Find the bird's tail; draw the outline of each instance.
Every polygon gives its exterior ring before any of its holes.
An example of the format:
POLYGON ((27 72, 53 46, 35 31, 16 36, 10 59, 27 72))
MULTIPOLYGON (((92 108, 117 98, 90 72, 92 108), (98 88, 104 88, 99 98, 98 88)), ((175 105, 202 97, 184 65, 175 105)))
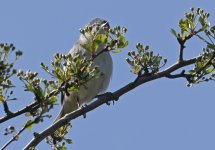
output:
POLYGON ((79 101, 79 97, 78 92, 74 91, 75 92, 71 92, 69 96, 65 96, 63 99, 62 105, 60 111, 60 112, 57 116, 53 123, 55 123, 56 122, 67 114, 76 110, 76 108, 77 110, 80 104, 79 101))
MULTIPOLYGON (((74 91, 75 92, 71 92, 69 96, 65 96, 63 99, 62 105, 60 111, 61 112, 57 115, 56 119, 53 122, 53 124, 56 123, 56 122, 67 114, 76 110, 77 108, 78 110, 79 104, 79 98, 78 93, 74 91)), ((53 140, 53 143, 56 143, 56 141, 61 141, 68 132, 68 131, 71 127, 71 124, 69 123, 65 125, 56 130, 51 136, 53 140)))
MULTIPOLYGON (((67 133, 68 133, 68 130, 72 127, 70 123, 69 123, 65 125, 56 130, 52 135, 51 133, 52 142, 54 145, 58 142, 62 141, 67 133)), ((64 110, 62 106, 59 114, 58 114, 56 118, 53 122, 53 124, 55 123, 60 119, 66 115, 65 111, 64 110)))
POLYGON ((53 124, 66 115, 65 111, 64 110, 62 105, 60 112, 57 116, 55 120, 54 119, 53 124))

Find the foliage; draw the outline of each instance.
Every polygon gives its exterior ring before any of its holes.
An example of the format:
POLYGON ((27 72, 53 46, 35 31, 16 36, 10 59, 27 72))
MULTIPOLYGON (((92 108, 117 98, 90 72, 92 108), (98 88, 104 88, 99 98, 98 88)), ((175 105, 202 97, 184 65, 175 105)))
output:
MULTIPOLYGON (((22 55, 21 51, 16 50, 13 44, 0 44, 0 100, 3 104, 5 115, 0 120, 10 119, 24 113, 28 120, 23 124, 23 128, 19 132, 15 127, 11 126, 5 129, 5 135, 13 135, 13 137, 4 148, 12 142, 19 139, 19 135, 26 129, 31 129, 36 124, 43 122, 44 119, 52 117, 48 112, 53 108, 57 101, 57 96, 66 94, 67 96, 72 91, 78 91, 80 87, 89 81, 99 76, 100 72, 98 67, 93 65, 93 60, 103 52, 110 51, 114 53, 118 53, 128 45, 128 41, 125 40, 126 28, 118 26, 111 28, 103 28, 104 32, 103 35, 97 32, 101 29, 98 27, 94 32, 90 26, 80 30, 80 32, 88 41, 88 44, 84 44, 80 45, 90 53, 90 58, 85 54, 82 55, 78 53, 73 55, 69 54, 62 54, 56 53, 50 67, 41 62, 42 69, 46 71, 53 79, 49 80, 38 77, 38 73, 29 70, 25 72, 22 70, 16 71, 14 64, 18 58, 22 55), (13 96, 13 89, 15 85, 12 81, 12 77, 16 74, 18 79, 23 83, 24 90, 33 94, 34 95, 34 99, 33 103, 17 113, 11 112, 7 103, 10 100, 17 100, 13 96), (103 50, 98 52, 97 50, 101 45, 105 46, 103 50), (86 35, 91 35, 93 38, 88 39, 86 35), (15 53, 14 57, 8 57, 15 53)), ((143 80, 149 77, 153 77, 147 81, 153 80, 156 75, 157 78, 164 77, 173 78, 184 77, 188 82, 188 86, 207 81, 214 80, 215 76, 215 47, 214 43, 215 37, 215 26, 211 26, 208 20, 210 14, 199 8, 196 9, 192 8, 190 12, 185 14, 184 18, 179 20, 179 26, 180 30, 178 33, 175 29, 171 29, 171 32, 180 44, 179 59, 177 63, 172 68, 170 67, 161 71, 168 61, 159 54, 157 54, 147 46, 137 43, 135 51, 129 51, 126 60, 131 69, 131 72, 137 76, 136 80, 143 80), (197 37, 206 44, 206 45, 201 54, 193 59, 183 60, 183 51, 185 47, 185 43, 193 37, 197 37), (188 69, 181 72, 181 73, 172 75, 172 73, 178 69, 189 65, 193 65, 193 69, 188 69)), ((65 137, 71 127, 71 124, 66 124, 55 132, 55 134, 59 139, 55 139, 51 137, 47 137, 47 143, 53 147, 53 149, 64 150, 66 149, 66 144, 71 144, 72 140, 65 137)), ((132 82, 127 87, 130 89, 137 87, 136 82, 132 82)), ((36 138, 37 133, 33 134, 36 138)))
POLYGON ((96 32, 92 31, 92 28, 90 27, 86 27, 85 29, 81 29, 80 31, 81 35, 82 33, 88 41, 90 43, 86 44, 82 44, 83 49, 84 48, 92 54, 92 56, 95 56, 95 53, 98 48, 101 44, 105 44, 106 45, 108 49, 106 49, 115 53, 122 51, 120 49, 124 48, 128 45, 128 41, 125 40, 125 34, 127 31, 128 30, 124 27, 117 26, 115 27, 110 29, 107 28, 103 28, 105 33, 103 34, 98 34, 99 28, 95 29, 97 30, 96 32), (94 37, 90 39, 85 35, 89 34, 93 36, 94 37))
POLYGON ((149 50, 149 46, 148 46, 143 47, 139 42, 136 46, 137 50, 137 54, 135 51, 132 51, 128 52, 128 56, 131 58, 126 58, 127 63, 128 62, 132 69, 131 68, 131 72, 140 76, 141 75, 148 75, 156 73, 166 64, 167 61, 168 60, 164 59, 161 65, 162 56, 158 55, 154 55, 154 52, 151 50, 149 50))
MULTIPOLYGON (((22 52, 17 50, 15 50, 15 48, 13 44, 1 43, 0 46, 0 101, 4 104, 6 101, 11 100, 15 100, 15 98, 11 98, 13 91, 11 90, 14 86, 11 80, 11 79, 16 73, 17 72, 15 68, 14 70, 14 64, 17 60, 22 54, 22 52), (9 57, 14 51, 15 53, 15 59, 14 57, 11 61, 9 57)), ((8 111, 7 113, 9 113, 8 111)))
POLYGON ((201 40, 206 44, 206 46, 203 50, 201 54, 202 58, 201 56, 196 62, 193 69, 188 71, 189 72, 188 85, 189 87, 190 85, 198 83, 211 80, 214 80, 215 75, 214 68, 215 63, 214 59, 215 55, 215 47, 214 43, 215 39, 215 26, 211 26, 209 21, 208 20, 208 19, 210 15, 209 13, 204 12, 204 10, 200 8, 195 9, 191 7, 191 12, 187 13, 185 13, 185 18, 181 19, 180 18, 179 25, 181 32, 177 34, 177 32, 173 29, 171 29, 171 31, 176 38, 178 39, 179 43, 182 43, 194 36, 198 37, 201 40))

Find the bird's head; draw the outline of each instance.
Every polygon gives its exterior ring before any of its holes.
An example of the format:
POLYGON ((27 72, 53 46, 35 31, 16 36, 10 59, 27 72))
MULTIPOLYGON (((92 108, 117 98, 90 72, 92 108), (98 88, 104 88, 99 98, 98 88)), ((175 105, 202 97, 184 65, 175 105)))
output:
MULTIPOLYGON (((105 20, 100 18, 96 18, 92 20, 86 25, 85 26, 83 29, 88 28, 86 27, 91 27, 92 29, 91 33, 92 32, 93 32, 97 34, 104 34, 105 32, 104 33, 104 28, 108 28, 108 29, 110 28, 109 23, 105 20)), ((88 39, 92 38, 92 35, 87 33, 85 35, 81 34, 80 39, 81 43, 87 44, 89 42, 86 40, 88 39), (88 38, 86 39, 86 36, 88 38)))
POLYGON ((99 27, 103 27, 110 28, 109 23, 105 20, 100 18, 96 18, 91 21, 90 22, 90 23, 85 26, 91 26, 93 28, 99 27))

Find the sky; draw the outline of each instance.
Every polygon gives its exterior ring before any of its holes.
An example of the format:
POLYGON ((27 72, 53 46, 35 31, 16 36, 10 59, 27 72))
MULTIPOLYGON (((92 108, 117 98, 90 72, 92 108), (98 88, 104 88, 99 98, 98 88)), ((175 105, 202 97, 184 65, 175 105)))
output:
MULTIPOLYGON (((139 42, 145 45, 149 45, 157 53, 168 59, 167 67, 176 62, 178 55, 178 44, 176 40, 169 31, 172 28, 178 29, 178 21, 191 6, 196 7, 200 7, 211 14, 210 18, 211 24, 215 24, 215 11, 214 7, 215 3, 213 0, 182 0, 178 1, 166 0, 160 1, 148 0, 120 0, 116 1, 112 0, 107 1, 95 0, 86 1, 52 0, 41 0, 33 1, 21 0, 17 1, 7 0, 1 0, 0 17, 1 21, 0 32, 0 42, 13 43, 17 49, 22 50, 24 54, 17 63, 16 67, 39 72, 39 76, 46 78, 51 78, 40 68, 40 63, 50 64, 55 53, 68 53, 73 44, 78 40, 79 34, 79 29, 89 22, 93 18, 100 17, 109 21, 110 26, 118 25, 127 27, 128 31, 126 37, 129 42, 129 46, 120 53, 116 54, 111 54, 114 62, 114 69, 112 79, 108 91, 113 92, 135 79, 135 75, 132 74, 128 65, 125 60, 128 50, 135 50, 135 45, 139 42)), ((110 106, 104 105, 87 114, 87 118, 80 117, 72 122, 73 127, 67 136, 73 139, 73 144, 68 146, 68 150, 108 150, 112 149, 121 150, 139 149, 146 150, 215 150, 215 108, 214 91, 215 86, 214 82, 204 83, 188 88, 184 79, 160 79, 145 84, 122 96, 115 104, 110 106)), ((35 125, 31 131, 26 130, 20 137, 18 141, 13 143, 7 148, 8 150, 21 149, 28 143, 33 136, 33 132, 40 132, 50 125, 60 109, 60 105, 58 105, 51 111, 53 118, 45 120, 41 125, 35 125)), ((17 110, 28 104, 32 101, 32 95, 24 93, 21 82, 16 81, 17 87, 14 92, 18 100, 8 103, 13 111, 17 110)), ((4 128, 9 125, 13 125, 20 129, 27 118, 20 116, 0 125, 0 147, 11 138, 3 135, 4 128)), ((198 55, 204 45, 201 41, 194 39, 187 43, 185 53, 185 58, 187 58, 198 55)), ((44 141, 37 146, 37 150, 47 149, 51 149, 44 141)), ((3 116, 3 109, 0 105, 0 115, 3 116)))

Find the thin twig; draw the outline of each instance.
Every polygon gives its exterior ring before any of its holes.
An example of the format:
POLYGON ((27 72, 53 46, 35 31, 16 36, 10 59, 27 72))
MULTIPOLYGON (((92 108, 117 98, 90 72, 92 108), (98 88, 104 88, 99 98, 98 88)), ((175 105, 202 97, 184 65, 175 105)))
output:
POLYGON ((45 101, 49 99, 51 97, 59 93, 60 93, 62 87, 61 86, 56 90, 54 90, 50 93, 44 98, 47 99, 44 101, 35 101, 29 105, 24 108, 22 108, 22 109, 15 112, 11 112, 11 113, 6 115, 6 116, 0 118, 0 123, 2 123, 8 120, 18 116, 27 112, 32 112, 38 109, 38 107, 39 109, 42 103, 46 103, 47 102, 45 101))
POLYGON ((213 54, 211 58, 198 70, 197 70, 195 74, 198 74, 202 72, 200 71, 202 71, 207 68, 205 67, 208 67, 208 64, 209 66, 215 57, 215 52, 213 52, 213 54))
POLYGON ((17 140, 19 136, 24 130, 30 126, 35 123, 38 118, 35 119, 35 120, 28 124, 27 124, 15 135, 1 148, 1 150, 5 150, 12 142, 17 140))
POLYGON ((191 33, 183 39, 180 37, 177 38, 178 41, 180 45, 179 52, 179 57, 178 62, 182 62, 183 60, 183 54, 185 46, 186 41, 193 37, 194 34, 195 36, 195 32, 193 33, 191 33))
POLYGON ((33 111, 39 108, 40 106, 39 107, 38 102, 34 102, 24 108, 21 109, 15 112, 11 112, 11 113, 6 115, 6 116, 0 118, 0 123, 2 123, 8 120, 18 116, 24 113, 31 111, 33 111))
POLYGON ((10 111, 6 100, 4 100, 3 103, 4 110, 7 115, 10 115, 11 113, 11 111, 10 111))
POLYGON ((189 74, 185 74, 185 70, 184 69, 181 73, 177 74, 167 74, 166 77, 170 79, 180 78, 184 78, 189 79, 191 75, 189 74))

